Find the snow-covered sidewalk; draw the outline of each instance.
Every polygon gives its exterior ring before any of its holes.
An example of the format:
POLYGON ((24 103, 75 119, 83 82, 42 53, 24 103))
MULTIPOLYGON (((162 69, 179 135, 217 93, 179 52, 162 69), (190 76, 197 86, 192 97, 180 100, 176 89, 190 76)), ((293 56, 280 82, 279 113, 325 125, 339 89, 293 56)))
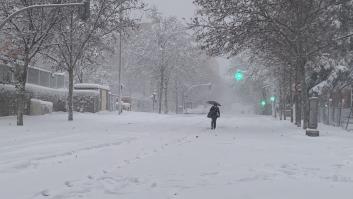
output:
POLYGON ((284 121, 277 121, 269 117, 253 116, 224 116, 219 121, 217 131, 209 130, 209 120, 203 115, 162 115, 143 113, 127 113, 121 116, 114 113, 86 114, 76 114, 75 122, 67 122, 65 113, 57 113, 50 115, 26 118, 24 127, 15 127, 15 118, 0 118, 0 198, 23 199, 40 199, 44 198, 61 199, 83 198, 88 199, 167 199, 171 198, 190 199, 232 199, 237 198, 266 199, 331 198, 350 199, 353 194, 353 135, 337 128, 321 127, 321 138, 307 138, 303 131, 284 121))

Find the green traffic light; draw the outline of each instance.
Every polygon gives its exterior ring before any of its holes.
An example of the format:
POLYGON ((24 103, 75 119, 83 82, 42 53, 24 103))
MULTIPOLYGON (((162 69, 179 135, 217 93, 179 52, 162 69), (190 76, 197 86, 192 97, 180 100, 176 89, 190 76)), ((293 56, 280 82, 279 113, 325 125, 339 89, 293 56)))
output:
POLYGON ((238 70, 235 74, 234 76, 237 81, 242 81, 244 79, 244 75, 243 71, 238 70))
POLYGON ((260 104, 262 105, 260 106, 264 106, 262 107, 266 106, 266 101, 264 100, 262 100, 260 104))
POLYGON ((273 96, 270 98, 271 102, 275 102, 276 98, 277 97, 273 96))

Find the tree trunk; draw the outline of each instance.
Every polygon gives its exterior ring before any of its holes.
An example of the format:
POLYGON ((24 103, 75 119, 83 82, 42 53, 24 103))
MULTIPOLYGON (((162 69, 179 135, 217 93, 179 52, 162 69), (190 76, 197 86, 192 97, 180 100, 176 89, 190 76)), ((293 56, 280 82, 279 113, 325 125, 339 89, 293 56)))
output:
POLYGON ((295 107, 296 111, 295 109, 296 119, 296 124, 299 128, 300 127, 302 126, 301 122, 302 124, 302 116, 301 101, 301 93, 299 92, 297 92, 296 97, 295 107))
POLYGON ((68 70, 69 74, 69 86, 68 103, 68 121, 73 121, 73 80, 74 78, 73 69, 70 69, 68 70))
POLYGON ((84 83, 84 78, 83 80, 84 76, 83 78, 84 74, 83 71, 78 72, 81 74, 79 76, 78 74, 79 83, 84 83))
POLYGON ((166 114, 168 114, 169 110, 168 103, 168 82, 169 81, 165 80, 165 85, 164 90, 165 88, 164 95, 165 93, 164 100, 164 107, 165 105, 164 109, 165 107, 164 112, 166 114))
POLYGON ((282 102, 280 102, 280 120, 283 120, 283 115, 282 102))
POLYGON ((159 100, 158 105, 159 103, 158 111, 160 115, 162 112, 162 105, 163 95, 164 77, 164 72, 165 71, 161 70, 161 76, 159 88, 159 100))
MULTIPOLYGON (((17 126, 22 126, 24 125, 23 118, 24 113, 25 93, 25 89, 19 88, 16 89, 17 107, 17 126)), ((21 85, 21 86, 22 87, 24 85, 21 85)), ((19 83, 21 84, 23 83, 19 83)))
POLYGON ((300 75, 301 87, 302 101, 303 125, 303 129, 305 129, 308 127, 309 121, 309 98, 307 86, 306 82, 305 61, 306 60, 302 59, 300 61, 300 75))
POLYGON ((282 88, 283 86, 282 98, 283 114, 284 117, 282 118, 285 120, 287 120, 286 113, 286 99, 287 95, 286 88, 286 71, 284 67, 283 68, 283 84, 282 88))
POLYGON ((175 111, 177 115, 179 113, 178 109, 179 103, 179 94, 178 83, 176 80, 175 84, 176 82, 175 89, 175 94, 176 98, 175 99, 175 103, 176 107, 174 108, 176 108, 175 111))
POLYGON ((17 116, 17 126, 23 126, 24 124, 23 117, 25 110, 24 111, 25 105, 25 89, 27 77, 27 70, 29 63, 28 61, 25 61, 24 65, 17 65, 15 71, 16 78, 18 81, 16 84, 16 102, 17 108, 16 112, 17 116))
POLYGON ((279 91, 279 104, 280 116, 280 120, 283 120, 283 96, 282 98, 283 89, 281 85, 280 84, 279 91))
POLYGON ((299 85, 300 87, 299 74, 299 67, 297 66, 295 70, 296 70, 295 75, 296 75, 295 80, 295 112, 295 124, 299 127, 301 127, 301 102, 300 91, 298 89, 299 85))
POLYGON ((294 102, 293 104, 293 99, 292 84, 292 72, 290 68, 291 73, 290 71, 289 78, 289 83, 290 99, 290 109, 291 113, 290 111, 291 123, 295 122, 294 121, 293 106, 294 102))

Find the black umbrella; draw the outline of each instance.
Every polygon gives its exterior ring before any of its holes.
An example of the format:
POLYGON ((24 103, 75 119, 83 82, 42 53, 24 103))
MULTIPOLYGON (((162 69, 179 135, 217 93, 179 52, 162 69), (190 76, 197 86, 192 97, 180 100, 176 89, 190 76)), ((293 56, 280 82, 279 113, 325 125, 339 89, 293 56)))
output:
POLYGON ((212 105, 223 106, 221 104, 216 101, 207 101, 207 103, 212 105))

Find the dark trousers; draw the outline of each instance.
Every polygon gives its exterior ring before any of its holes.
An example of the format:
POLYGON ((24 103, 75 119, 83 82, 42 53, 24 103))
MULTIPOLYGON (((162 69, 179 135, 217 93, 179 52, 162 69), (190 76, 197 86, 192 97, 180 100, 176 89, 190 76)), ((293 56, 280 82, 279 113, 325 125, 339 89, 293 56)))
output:
POLYGON ((212 118, 211 125, 211 129, 216 129, 216 127, 217 117, 213 117, 215 118, 212 118))

